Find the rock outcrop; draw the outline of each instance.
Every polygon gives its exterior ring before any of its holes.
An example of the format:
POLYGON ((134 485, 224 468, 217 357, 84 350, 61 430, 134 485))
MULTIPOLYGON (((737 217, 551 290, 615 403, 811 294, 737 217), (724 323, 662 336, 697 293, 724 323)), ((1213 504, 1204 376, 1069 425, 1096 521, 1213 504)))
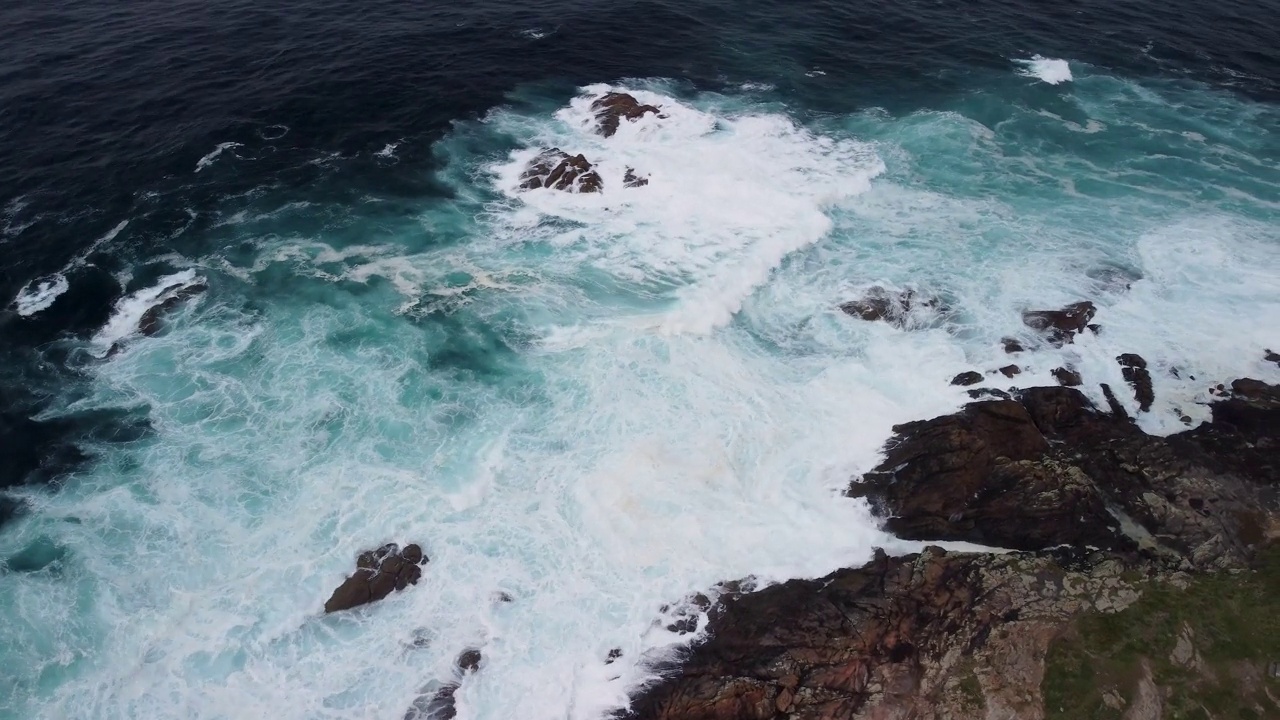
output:
MULTIPOLYGON (((1073 647, 1062 638, 1081 636, 1081 653, 1099 642, 1102 654, 1079 663, 1113 662, 1112 636, 1079 630, 1084 619, 1155 605, 1155 618, 1170 617, 1152 597, 1174 596, 1203 577, 1228 579, 1247 568, 1280 537, 1280 387, 1240 379, 1212 409, 1212 421, 1170 438, 1145 435, 1127 417, 1097 410, 1078 390, 1064 387, 1031 388, 1010 399, 973 402, 955 414, 898 426, 883 463, 850 487, 850 494, 868 499, 894 533, 923 541, 964 540, 1017 550, 1013 552, 963 554, 935 549, 896 559, 879 554, 870 564, 811 581, 792 581, 751 593, 728 593, 709 613, 708 636, 668 678, 635 697, 630 716, 639 720, 712 720, 781 718, 911 720, 986 718, 1045 719, 1047 697, 1052 694, 1054 717, 1076 717, 1060 708, 1096 701, 1081 697, 1073 647), (1055 658, 1053 683, 1045 681, 1047 655, 1055 658)), ((1158 667, 1147 674, 1134 665, 1113 673, 1126 686, 1086 688, 1116 716, 1150 706, 1153 688, 1171 698, 1170 676, 1158 667)), ((1261 686, 1240 681, 1241 706, 1280 713, 1261 686)), ((1170 642, 1149 661, 1181 662, 1184 673, 1198 651, 1170 642)), ((1231 677, 1260 677, 1266 666, 1256 657, 1240 657, 1231 677)), ((1257 618, 1275 617, 1266 590, 1250 590, 1257 618)), ((1241 628, 1242 641, 1264 649, 1270 630, 1241 628)), ((1132 623, 1106 624, 1132 632, 1132 623)), ((1222 595, 1216 585, 1204 597, 1222 595)))
POLYGON ((1073 342, 1075 336, 1090 328, 1089 324, 1096 313, 1096 308, 1092 302, 1082 301, 1067 306, 1059 310, 1031 310, 1023 313, 1024 324, 1042 333, 1051 344, 1059 346, 1073 342))
POLYGON ((585 193, 601 192, 603 181, 593 165, 581 154, 571 156, 558 148, 552 148, 543 152, 533 159, 521 176, 520 189, 525 190, 547 188, 570 192, 585 193))
POLYGON ((366 551, 357 558, 357 570, 337 588, 324 606, 325 613, 330 613, 353 608, 385 598, 394 591, 398 591, 418 582, 421 576, 421 567, 427 563, 428 559, 417 544, 409 544, 402 549, 392 542, 376 550, 366 551))
POLYGON ((595 113, 598 132, 605 137, 611 137, 616 133, 622 120, 635 121, 651 113, 660 116, 661 112, 659 107, 641 103, 634 97, 628 93, 610 92, 595 100, 592 104, 592 109, 595 113))

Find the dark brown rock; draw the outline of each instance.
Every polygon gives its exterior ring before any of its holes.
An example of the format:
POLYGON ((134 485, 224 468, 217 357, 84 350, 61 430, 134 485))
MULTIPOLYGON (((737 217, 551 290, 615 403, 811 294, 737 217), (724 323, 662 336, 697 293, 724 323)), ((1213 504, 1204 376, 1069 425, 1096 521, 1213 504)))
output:
POLYGON ((637 176, 633 168, 628 167, 625 171, 623 181, 624 187, 632 188, 646 186, 649 184, 649 178, 646 176, 637 176))
POLYGON ((1138 355, 1130 353, 1126 353, 1117 357, 1117 362, 1121 365, 1123 377, 1133 390, 1135 398, 1139 403, 1140 411, 1145 412, 1149 411, 1154 400, 1154 394, 1152 380, 1145 359, 1138 355))
POLYGON ((402 590, 409 585, 416 584, 421 576, 421 566, 428 561, 417 544, 410 544, 402 550, 392 542, 376 550, 363 552, 357 559, 357 569, 334 592, 323 608, 328 613, 349 609, 385 598, 392 592, 402 590))
POLYGON ((974 371, 966 371, 955 376, 951 381, 951 385, 956 386, 968 386, 980 383, 984 379, 981 373, 974 371))
POLYGON ((1064 367, 1059 367, 1050 372, 1061 385, 1067 387, 1076 387, 1082 385, 1082 379, 1079 373, 1071 369, 1064 367))
POLYGON ((610 92, 594 101, 591 108, 595 112, 598 125, 598 132, 605 137, 610 137, 615 134, 620 125, 621 120, 635 121, 650 113, 660 116, 660 109, 656 106, 643 104, 627 93, 610 92))
POLYGON ((905 328, 911 324, 911 312, 917 308, 924 308, 936 310, 942 309, 940 303, 936 298, 920 295, 913 290, 891 291, 879 286, 873 286, 867 290, 864 298, 841 304, 840 309, 847 314, 869 321, 882 320, 898 327, 905 328))
POLYGON ((1025 349, 1021 342, 1014 338, 1006 337, 1001 340, 1004 351, 1009 354, 1023 352, 1025 349))
POLYGON ((591 163, 581 154, 571 156, 557 148, 550 148, 534 158, 521 176, 521 189, 526 190, 541 188, 549 188, 564 191, 583 193, 599 192, 603 186, 602 179, 591 163))
POLYGON ((1280 366, 1280 353, 1276 353, 1269 349, 1266 349, 1264 359, 1268 362, 1272 362, 1280 366))
POLYGON ((1059 346, 1072 342, 1074 337, 1089 327, 1089 323, 1096 313, 1096 308, 1092 302, 1082 301, 1067 306, 1059 310, 1032 310, 1023 313, 1023 320, 1026 325, 1043 333, 1052 345, 1059 346))
POLYGON ((999 372, 1009 379, 1021 373, 1021 369, 1016 365, 1012 364, 1001 368, 1000 367, 999 372))

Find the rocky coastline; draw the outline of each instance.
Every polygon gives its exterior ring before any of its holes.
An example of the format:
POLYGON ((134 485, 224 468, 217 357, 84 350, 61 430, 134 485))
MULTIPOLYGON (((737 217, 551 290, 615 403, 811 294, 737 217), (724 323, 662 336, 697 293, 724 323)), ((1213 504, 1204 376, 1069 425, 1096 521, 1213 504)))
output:
MULTIPOLYGON (((1243 378, 1218 391, 1210 422, 1167 438, 1147 435, 1121 410, 1096 408, 1074 387, 1036 387, 970 403, 954 414, 897 426, 881 466, 852 483, 847 494, 866 499, 891 532, 910 540, 973 542, 999 550, 966 554, 930 546, 918 554, 890 558, 880 551, 870 563, 813 580, 795 580, 750 593, 726 593, 708 613, 707 635, 661 681, 636 695, 627 716, 636 720, 763 720, 771 718, 909 720, 1108 718, 1280 718, 1280 441, 1280 386, 1243 378)), ((1028 325, 1043 328, 1053 345, 1087 329, 1091 308, 1073 306, 1066 314, 1028 314, 1028 325)), ((1149 406, 1151 388, 1141 357, 1118 357, 1140 405, 1149 406)))

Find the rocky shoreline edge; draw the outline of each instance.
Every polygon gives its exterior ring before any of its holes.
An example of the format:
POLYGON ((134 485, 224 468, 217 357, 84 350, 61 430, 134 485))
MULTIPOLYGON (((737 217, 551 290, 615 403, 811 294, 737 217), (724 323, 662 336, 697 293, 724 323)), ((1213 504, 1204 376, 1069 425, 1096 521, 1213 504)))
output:
MULTIPOLYGON (((763 720, 772 718, 910 720, 1085 718, 1280 718, 1280 476, 1280 386, 1242 378, 1217 393, 1210 422, 1170 437, 1147 436, 1123 412, 1101 411, 1072 387, 1035 387, 968 404, 956 413, 898 426, 881 465, 848 488, 849 496, 866 498, 889 530, 907 540, 972 542, 1003 550, 979 553, 948 552, 936 547, 898 558, 878 552, 870 563, 813 580, 795 580, 748 593, 725 592, 707 612, 707 636, 656 683, 635 696, 626 717, 636 720, 763 720)), ((1136 395, 1150 388, 1134 381, 1136 395)))

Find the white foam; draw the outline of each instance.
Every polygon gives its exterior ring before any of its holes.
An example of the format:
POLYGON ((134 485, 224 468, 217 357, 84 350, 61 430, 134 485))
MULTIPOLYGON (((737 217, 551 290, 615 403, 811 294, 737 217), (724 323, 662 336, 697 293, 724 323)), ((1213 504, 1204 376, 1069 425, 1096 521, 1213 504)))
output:
POLYGON ((160 278, 153 286, 142 289, 120 299, 115 303, 112 314, 104 325, 90 340, 98 356, 105 356, 116 343, 138 332, 140 323, 148 310, 170 299, 183 290, 204 283, 204 278, 197 275, 195 271, 189 269, 160 278))
POLYGON ((610 87, 592 86, 558 115, 568 130, 536 138, 543 145, 556 145, 584 152, 604 178, 604 193, 574 194, 550 190, 518 191, 519 173, 540 149, 539 145, 514 153, 510 161, 494 168, 502 190, 543 215, 589 224, 589 234, 575 228, 548 238, 565 262, 595 266, 624 281, 668 285, 673 305, 652 320, 664 332, 705 334, 728 323, 746 300, 790 254, 821 239, 831 227, 826 210, 864 191, 884 166, 869 144, 816 136, 779 114, 715 114, 698 110, 651 91, 629 90, 642 102, 660 105, 664 118, 650 116, 635 122, 624 121, 612 138, 597 137, 591 102, 610 87), (647 187, 625 188, 621 180, 628 167, 650 178, 647 187))
POLYGON ((395 157, 395 151, 397 148, 399 143, 387 143, 382 149, 374 154, 378 157, 387 158, 391 158, 395 157))
POLYGON ((69 289, 69 282, 65 274, 86 265, 88 258, 104 244, 113 240, 130 223, 128 219, 120 222, 67 263, 60 271, 49 276, 29 282, 19 291, 13 303, 19 315, 28 316, 38 313, 53 305, 56 299, 69 289))
POLYGON ((1047 58, 1036 54, 1030 59, 1018 59, 1014 61, 1024 67, 1019 71, 1022 75, 1035 78, 1043 82, 1053 85, 1073 81, 1072 74, 1068 62, 1062 59, 1047 58))
POLYGON ((26 285, 21 289, 15 298, 14 303, 16 311, 19 315, 26 317, 47 309, 64 293, 69 289, 69 284, 65 276, 59 273, 33 282, 26 285))
POLYGON ((225 142, 217 145, 214 150, 199 159, 194 172, 200 172, 214 162, 224 151, 242 146, 242 143, 234 142, 225 142))

